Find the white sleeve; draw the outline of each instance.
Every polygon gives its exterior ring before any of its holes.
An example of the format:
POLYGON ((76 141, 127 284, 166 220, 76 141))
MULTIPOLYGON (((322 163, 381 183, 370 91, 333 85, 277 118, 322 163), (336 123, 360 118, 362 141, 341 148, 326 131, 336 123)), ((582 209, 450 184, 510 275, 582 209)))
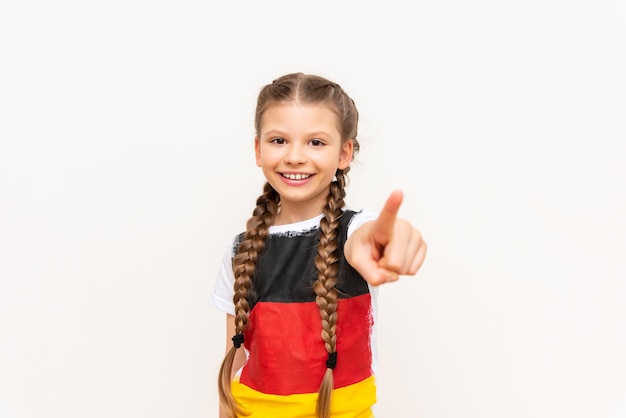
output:
POLYGON ((363 209, 355 214, 353 218, 350 221, 348 228, 347 235, 348 237, 361 226, 367 222, 376 220, 378 218, 379 214, 373 211, 363 209))
POLYGON ((235 314, 235 310, 233 302, 234 290, 234 275, 232 265, 233 249, 234 241, 225 253, 220 265, 214 290, 210 298, 210 304, 214 307, 225 312, 233 315, 235 314))

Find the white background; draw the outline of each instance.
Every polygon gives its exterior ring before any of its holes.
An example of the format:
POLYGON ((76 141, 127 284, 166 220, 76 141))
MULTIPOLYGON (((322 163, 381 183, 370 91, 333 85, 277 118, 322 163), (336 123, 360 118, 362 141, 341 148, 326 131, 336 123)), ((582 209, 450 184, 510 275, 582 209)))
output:
POLYGON ((280 1, 3 0, 0 5, 0 412, 2 418, 216 417, 216 375, 224 351, 224 315, 207 305, 219 261, 231 237, 242 230, 264 181, 252 155, 254 101, 260 87, 286 72, 301 71, 323 75, 341 84, 355 100, 361 113, 361 153, 353 166, 348 204, 378 210, 389 192, 400 187, 407 197, 400 214, 415 223, 429 244, 429 257, 418 275, 380 289, 379 417, 436 418, 568 417, 619 418, 626 416, 626 76, 626 4, 622 1, 314 1, 280 1))

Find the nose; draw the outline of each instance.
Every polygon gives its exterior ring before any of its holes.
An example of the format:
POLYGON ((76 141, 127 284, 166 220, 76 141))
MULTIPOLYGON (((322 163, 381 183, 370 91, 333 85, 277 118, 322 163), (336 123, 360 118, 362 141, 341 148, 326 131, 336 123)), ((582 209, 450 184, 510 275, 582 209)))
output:
POLYGON ((285 162, 290 165, 297 165, 304 164, 307 160, 306 153, 304 147, 299 144, 290 144, 286 153, 285 158, 285 162))

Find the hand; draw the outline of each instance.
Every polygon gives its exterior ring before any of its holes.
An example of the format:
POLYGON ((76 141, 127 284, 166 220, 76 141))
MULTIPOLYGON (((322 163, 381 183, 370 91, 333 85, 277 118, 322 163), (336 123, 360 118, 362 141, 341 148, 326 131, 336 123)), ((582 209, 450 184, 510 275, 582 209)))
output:
POLYGON ((344 247, 344 253, 347 260, 361 275, 370 285, 377 285, 398 280, 400 275, 415 275, 423 263, 426 254, 427 246, 422 239, 421 233, 406 220, 397 218, 398 211, 403 199, 402 191, 395 191, 388 198, 377 220, 366 223, 352 233, 344 247))

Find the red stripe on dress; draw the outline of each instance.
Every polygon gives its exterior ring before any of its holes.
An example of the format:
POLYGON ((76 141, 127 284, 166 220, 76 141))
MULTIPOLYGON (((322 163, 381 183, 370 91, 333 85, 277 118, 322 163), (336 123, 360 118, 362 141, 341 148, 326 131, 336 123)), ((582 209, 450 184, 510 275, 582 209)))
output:
MULTIPOLYGON (((317 392, 325 372, 328 355, 321 337, 322 326, 318 307, 315 302, 296 303, 258 302, 250 313, 249 326, 245 334, 245 345, 249 352, 249 358, 242 372, 240 382, 262 393, 280 395, 311 393, 317 392)), ((334 371, 334 388, 341 388, 361 381, 372 375, 372 355, 370 341, 370 336, 373 323, 370 293, 359 296, 338 300, 337 343, 337 365, 334 371)))

